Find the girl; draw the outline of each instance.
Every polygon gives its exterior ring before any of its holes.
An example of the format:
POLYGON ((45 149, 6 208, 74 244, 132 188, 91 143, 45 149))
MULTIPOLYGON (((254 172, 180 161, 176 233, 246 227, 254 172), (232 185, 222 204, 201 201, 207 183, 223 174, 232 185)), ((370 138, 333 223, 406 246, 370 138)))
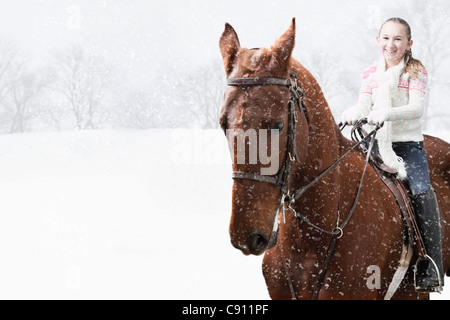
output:
POLYGON ((364 71, 359 99, 356 105, 344 111, 341 117, 343 123, 352 124, 362 118, 367 118, 370 124, 384 124, 377 134, 377 142, 380 155, 387 165, 396 169, 400 179, 406 180, 410 188, 412 201, 415 211, 419 228, 428 253, 429 259, 419 262, 416 272, 416 291, 431 292, 442 291, 443 281, 442 247, 441 240, 440 214, 435 193, 431 185, 427 159, 423 143, 423 137, 420 119, 424 113, 426 103, 427 71, 420 61, 413 58, 411 49, 413 44, 411 37, 411 29, 408 23, 400 18, 390 18, 383 24, 376 39, 381 55, 377 62, 364 71))

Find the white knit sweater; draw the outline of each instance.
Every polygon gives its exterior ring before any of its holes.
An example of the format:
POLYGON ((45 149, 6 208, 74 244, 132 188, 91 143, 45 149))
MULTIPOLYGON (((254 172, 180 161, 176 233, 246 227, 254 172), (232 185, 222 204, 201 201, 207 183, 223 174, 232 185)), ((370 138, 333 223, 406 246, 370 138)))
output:
MULTIPOLYGON (((392 103, 387 120, 392 121, 391 142, 422 141, 423 139, 421 118, 424 113, 426 105, 427 79, 428 76, 426 72, 420 72, 417 79, 413 80, 408 73, 401 74, 399 78, 398 89, 392 95, 392 103)), ((364 71, 359 98, 357 104, 352 108, 360 114, 360 117, 367 117, 370 112, 377 101, 378 88, 377 69, 380 63, 376 62, 364 71)))

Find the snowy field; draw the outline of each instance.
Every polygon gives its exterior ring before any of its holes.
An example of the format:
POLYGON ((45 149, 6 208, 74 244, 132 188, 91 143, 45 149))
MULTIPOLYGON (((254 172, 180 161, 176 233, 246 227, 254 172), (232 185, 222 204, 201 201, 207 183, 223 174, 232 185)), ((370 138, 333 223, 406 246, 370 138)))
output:
MULTIPOLYGON (((259 299, 269 299, 261 269, 261 257, 246 257, 231 246, 228 234, 231 198, 231 168, 224 137, 220 131, 181 130, 112 131, 91 131, 10 135, 0 135, 0 250, 2 257, 0 267, 0 299, 259 299)), ((443 295, 433 294, 431 299, 450 299, 450 285, 443 295)), ((437 135, 450 141, 450 132, 437 135)))

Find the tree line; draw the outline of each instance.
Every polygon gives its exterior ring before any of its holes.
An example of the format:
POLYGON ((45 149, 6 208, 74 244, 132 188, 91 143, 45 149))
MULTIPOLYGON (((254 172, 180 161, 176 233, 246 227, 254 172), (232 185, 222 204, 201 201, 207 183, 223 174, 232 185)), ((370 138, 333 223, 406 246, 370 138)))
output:
MULTIPOLYGON (((11 41, 0 39, 0 134, 45 131, 104 129, 192 128, 216 129, 226 86, 225 73, 218 53, 216 59, 203 63, 192 70, 161 70, 150 83, 138 89, 127 83, 128 72, 124 66, 110 61, 102 55, 78 46, 70 47, 50 54, 46 62, 38 67, 11 41)), ((374 43, 374 30, 358 31, 360 45, 352 56, 343 56, 341 51, 332 50, 328 43, 318 43, 307 48, 301 47, 294 55, 317 79, 337 121, 342 111, 356 102, 359 90, 361 72, 377 55, 374 43)), ((450 83, 446 75, 450 67, 450 50, 444 39, 450 35, 450 30, 444 18, 449 15, 438 15, 437 12, 449 7, 448 2, 440 2, 430 5, 415 1, 416 8, 423 7, 415 19, 414 54, 425 63, 429 74, 429 109, 424 119, 429 128, 448 126, 449 113, 447 107, 450 83)), ((360 26, 365 24, 363 17, 353 23, 360 26)))
POLYGON ((217 128, 219 111, 222 104, 224 76, 221 71, 221 64, 217 67, 212 64, 190 73, 183 72, 163 74, 146 89, 134 88, 126 84, 126 71, 122 67, 109 62, 102 56, 77 46, 53 53, 44 66, 35 67, 33 61, 25 56, 13 42, 0 39, 0 134, 40 131, 83 130, 109 128, 117 128, 138 129, 188 127, 217 128))

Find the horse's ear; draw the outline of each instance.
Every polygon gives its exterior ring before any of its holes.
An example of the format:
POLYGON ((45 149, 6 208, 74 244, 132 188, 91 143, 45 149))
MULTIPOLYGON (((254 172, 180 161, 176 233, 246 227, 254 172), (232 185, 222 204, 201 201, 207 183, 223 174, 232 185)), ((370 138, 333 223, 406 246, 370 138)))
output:
POLYGON ((226 23, 225 25, 225 29, 220 39, 219 44, 222 57, 226 73, 229 75, 233 69, 235 60, 238 52, 240 48, 239 40, 237 34, 233 28, 230 24, 226 23))
POLYGON ((295 18, 293 18, 290 26, 288 30, 284 32, 284 34, 279 37, 271 48, 274 58, 277 60, 281 67, 287 69, 291 55, 295 45, 295 18))

